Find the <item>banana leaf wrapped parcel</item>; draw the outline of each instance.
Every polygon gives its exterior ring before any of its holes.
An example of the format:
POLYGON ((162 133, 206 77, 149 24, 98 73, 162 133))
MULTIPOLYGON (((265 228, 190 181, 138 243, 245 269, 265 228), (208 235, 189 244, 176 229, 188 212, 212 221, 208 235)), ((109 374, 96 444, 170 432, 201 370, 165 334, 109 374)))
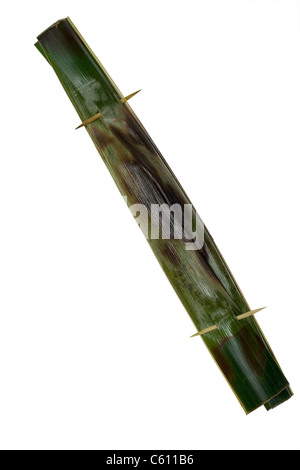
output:
POLYGON ((253 315, 256 311, 251 310, 209 232, 202 222, 191 202, 172 171, 127 102, 135 93, 124 98, 104 68, 88 46, 68 17, 59 21, 40 34, 36 46, 52 67, 71 101, 122 195, 133 212, 138 213, 138 221, 157 259, 191 318, 197 330, 239 401, 247 414, 264 405, 267 410, 274 408, 293 396, 290 386, 256 320, 253 315), (196 226, 201 227, 200 231, 194 230, 196 226))

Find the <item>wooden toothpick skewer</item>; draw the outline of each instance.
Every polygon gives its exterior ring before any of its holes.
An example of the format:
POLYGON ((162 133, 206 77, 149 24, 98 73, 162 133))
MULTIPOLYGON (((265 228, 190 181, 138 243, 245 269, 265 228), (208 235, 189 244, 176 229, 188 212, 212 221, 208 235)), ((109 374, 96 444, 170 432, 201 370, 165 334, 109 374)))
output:
POLYGON ((121 103, 125 103, 126 102, 134 96, 141 91, 141 89, 125 97, 120 100, 121 103))
POLYGON ((89 124, 95 121, 100 118, 102 117, 100 116, 102 116, 100 112, 99 112, 93 116, 80 124, 76 129, 76 130, 89 124))
MULTIPOLYGON (((81 123, 76 129, 76 130, 80 128, 84 127, 102 117, 101 113, 99 111, 98 113, 81 123)), ((125 97, 120 100, 121 103, 125 103, 126 102, 134 96, 141 91, 141 89, 125 97)))
MULTIPOLYGON (((255 314, 265 309, 267 307, 263 307, 263 308, 256 309, 240 315, 235 318, 240 321, 254 315, 255 314)), ((203 330, 198 332, 195 334, 191 336, 191 338, 199 335, 202 336, 210 332, 214 331, 218 329, 217 325, 213 325, 213 326, 207 328, 203 330)))

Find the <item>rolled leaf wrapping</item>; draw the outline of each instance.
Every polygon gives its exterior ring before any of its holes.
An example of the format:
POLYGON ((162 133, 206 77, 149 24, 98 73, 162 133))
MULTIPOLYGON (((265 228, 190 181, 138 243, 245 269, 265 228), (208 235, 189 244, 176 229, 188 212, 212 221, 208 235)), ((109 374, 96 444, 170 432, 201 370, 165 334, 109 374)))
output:
POLYGON ((59 21, 38 36, 37 48, 51 65, 75 108, 82 122, 88 121, 86 128, 128 206, 139 209, 139 223, 158 261, 190 316, 197 330, 202 332, 214 325, 216 329, 201 336, 215 361, 224 375, 246 413, 250 413, 262 405, 268 410, 281 404, 293 395, 287 381, 254 316, 238 320, 239 316, 251 310, 211 236, 176 177, 121 93, 68 17, 59 21), (171 214, 169 236, 162 236, 164 228, 159 211, 154 218, 153 208, 173 207, 186 216, 190 227, 202 225, 202 239, 199 245, 193 246, 193 229, 189 231, 182 227, 179 218, 171 214), (151 237, 153 231, 160 235, 151 237))

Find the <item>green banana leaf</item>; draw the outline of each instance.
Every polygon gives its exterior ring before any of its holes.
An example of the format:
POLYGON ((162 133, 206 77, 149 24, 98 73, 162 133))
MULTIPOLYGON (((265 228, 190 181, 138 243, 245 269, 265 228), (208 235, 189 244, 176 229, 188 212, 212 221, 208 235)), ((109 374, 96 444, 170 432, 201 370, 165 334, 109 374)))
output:
MULTIPOLYGON (((238 316, 251 310, 209 232, 204 226, 204 245, 199 249, 186 249, 190 237, 176 237, 174 220, 170 239, 148 237, 148 242, 168 278, 199 332, 216 324, 217 329, 201 336, 218 366, 247 414, 264 404, 268 411, 289 399, 293 394, 281 369, 255 318, 251 317, 238 321, 238 316)), ((127 102, 121 102, 123 96, 96 57, 85 42, 69 18, 59 21, 38 36, 36 46, 54 70, 77 112, 82 122, 100 113, 100 117, 86 126, 88 132, 122 195, 126 196, 128 206, 143 205, 151 214, 151 206, 166 204, 170 207, 176 204, 182 209, 191 202, 163 157, 127 102)), ((201 220, 193 206, 190 217, 194 223, 201 220)), ((150 220, 158 229, 162 222, 150 220)), ((186 160, 192 157, 185 155, 186 160)))

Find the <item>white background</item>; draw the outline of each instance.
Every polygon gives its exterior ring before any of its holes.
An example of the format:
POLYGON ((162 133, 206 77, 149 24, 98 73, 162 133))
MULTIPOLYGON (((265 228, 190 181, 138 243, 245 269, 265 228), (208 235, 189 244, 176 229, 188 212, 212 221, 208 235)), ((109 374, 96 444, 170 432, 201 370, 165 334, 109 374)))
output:
POLYGON ((300 233, 299 213, 300 35, 300 1, 213 1, 53 1, 25 1, 1 2, 1 143, 0 194, 0 448, 7 449, 300 449, 299 293, 300 233), (33 47, 36 36, 55 21, 69 15, 125 95, 140 88, 144 89, 130 103, 174 170, 213 235, 253 309, 268 305, 257 317, 296 395, 293 399, 268 414, 263 407, 247 418, 200 340, 188 338, 196 330, 165 277, 84 129, 74 132, 80 121, 49 65, 33 47))

